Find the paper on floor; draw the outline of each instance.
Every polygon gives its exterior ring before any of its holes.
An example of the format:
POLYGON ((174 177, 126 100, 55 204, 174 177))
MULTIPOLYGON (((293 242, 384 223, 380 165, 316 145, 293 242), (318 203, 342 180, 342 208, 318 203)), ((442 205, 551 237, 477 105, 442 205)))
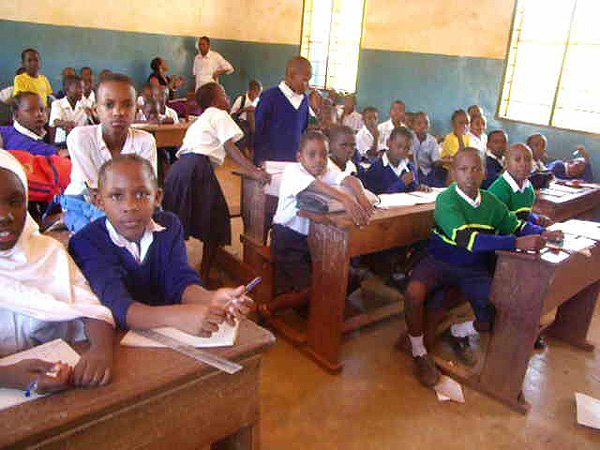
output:
POLYGON ((575 393, 575 397, 577 410, 577 422, 582 425, 595 428, 600 430, 600 400, 581 393, 575 393))
POLYGON ((445 375, 442 375, 439 382, 433 387, 436 392, 439 400, 442 401, 452 400, 461 403, 465 403, 465 400, 462 388, 460 384, 451 378, 445 375))
MULTIPOLYGON (((61 361, 72 366, 76 365, 80 358, 79 354, 69 346, 66 342, 61 339, 57 339, 33 348, 0 359, 0 366, 4 366, 14 364, 26 359, 39 359, 50 362, 56 362, 61 361)), ((20 390, 2 388, 0 391, 0 409, 3 409, 45 396, 31 392, 31 397, 25 397, 24 392, 20 390)))
MULTIPOLYGON (((174 328, 166 327, 153 329, 155 331, 178 340, 184 344, 190 345, 194 347, 204 348, 230 346, 234 346, 238 334, 239 320, 234 327, 224 323, 222 324, 217 332, 212 334, 211 338, 205 338, 196 336, 186 333, 174 328)), ((137 347, 164 347, 164 345, 142 336, 130 330, 121 341, 121 345, 137 347)))

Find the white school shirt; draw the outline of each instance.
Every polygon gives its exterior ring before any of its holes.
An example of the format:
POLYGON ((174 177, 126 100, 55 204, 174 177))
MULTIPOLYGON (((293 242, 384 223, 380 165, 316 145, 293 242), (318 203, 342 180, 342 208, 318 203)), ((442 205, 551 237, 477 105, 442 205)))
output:
POLYGON ((356 133, 356 146, 357 150, 361 156, 365 156, 367 152, 371 147, 373 143, 374 139, 373 135, 371 133, 365 125, 356 133))
POLYGON ((514 193, 518 192, 522 193, 528 188, 531 186, 531 182, 527 179, 524 181, 522 187, 519 187, 517 183, 507 170, 505 171, 504 171, 502 175, 501 175, 509 185, 514 193))
POLYGON ((219 165, 223 164, 226 154, 224 147, 225 142, 231 139, 235 142, 243 137, 243 132, 231 117, 228 112, 214 107, 209 107, 198 117, 188 129, 184 137, 182 145, 180 149, 177 153, 177 157, 189 153, 195 153, 208 156, 213 164, 219 165))
POLYGON ((96 102, 95 95, 94 91, 92 90, 87 98, 84 93, 80 101, 81 101, 84 107, 88 108, 92 108, 94 107, 96 102))
MULTIPOLYGON (((383 122, 378 125, 379 136, 378 145, 378 150, 387 150, 388 146, 387 142, 392 132, 395 127, 391 119, 386 120, 388 121, 383 122)), ((399 126, 405 126, 403 123, 399 126)))
POLYGON ((364 124, 363 125, 362 115, 356 111, 353 111, 352 113, 344 117, 343 122, 342 120, 342 125, 349 127, 356 133, 362 128, 364 124))
MULTIPOLYGON (((52 102, 49 124, 52 127, 56 127, 56 121, 58 120, 75 122, 77 126, 87 125, 89 117, 85 109, 86 107, 80 99, 76 104, 74 109, 66 96, 60 99, 52 102)), ((67 134, 63 128, 58 127, 56 128, 55 141, 57 143, 61 143, 65 142, 67 134)))
POLYGON ((0 90, 0 101, 4 103, 8 103, 8 102, 14 95, 14 86, 10 86, 0 90))
POLYGON ((336 171, 340 171, 341 172, 347 176, 355 176, 358 172, 356 165, 350 160, 346 161, 346 166, 344 170, 341 170, 337 164, 330 158, 328 160, 328 170, 336 171))
MULTIPOLYGON (((297 206, 297 195, 309 187, 316 178, 312 175, 303 167, 301 163, 291 163, 286 168, 282 176, 279 194, 279 198, 276 212, 273 218, 273 223, 282 225, 288 227, 297 232, 304 235, 308 235, 310 223, 310 219, 297 216, 298 209, 297 206)), ((340 171, 330 170, 329 166, 323 175, 319 179, 325 183, 331 185, 339 185, 348 176, 340 171)))
MULTIPOLYGON (((302 103, 304 99, 305 95, 303 94, 299 94, 292 90, 285 82, 286 81, 281 81, 278 86, 281 91, 295 109, 298 110, 302 103)), ((314 116, 314 111, 313 114, 314 116)))
MULTIPOLYGON (((72 164, 71 175, 71 181, 64 193, 68 195, 79 195, 83 193, 86 183, 92 188, 97 188, 99 168, 113 157, 102 136, 102 125, 76 127, 67 137, 67 145, 72 164)), ((136 154, 150 161, 156 175, 157 172, 157 152, 155 138, 146 131, 130 128, 125 142, 120 154, 136 154)))
POLYGON ((382 163, 383 167, 385 167, 389 166, 393 171, 398 178, 405 172, 409 172, 410 170, 408 167, 408 159, 402 159, 396 167, 393 166, 390 162, 388 158, 387 153, 382 154, 382 163))
MULTIPOLYGON (((233 105, 230 111, 230 114, 233 115, 241 109, 242 101, 242 97, 245 97, 244 108, 252 106, 252 107, 256 108, 257 105, 260 98, 258 95, 254 100, 250 100, 247 92, 244 96, 238 96, 233 105)), ((247 113, 245 112, 240 114, 239 118, 243 120, 247 120, 247 113)))
POLYGON ((474 200, 466 194, 456 185, 455 188, 456 192, 471 206, 474 208, 478 208, 480 206, 481 202, 481 190, 478 190, 478 192, 477 196, 474 200))
POLYGON ((165 118, 169 118, 173 119, 173 122, 177 124, 178 122, 179 124, 179 118, 177 113, 174 109, 167 106, 165 106, 165 113, 158 116, 162 119, 161 120, 165 118))
POLYGON ((413 154, 416 159, 417 165, 424 175, 428 175, 433 169, 434 162, 440 160, 440 147, 435 138, 431 134, 427 133, 425 139, 421 142, 415 132, 413 138, 411 148, 413 154))
POLYGON ((132 255, 135 261, 139 264, 143 262, 154 239, 154 233, 166 230, 166 228, 158 224, 151 218, 150 221, 146 228, 142 237, 140 240, 139 245, 134 242, 130 241, 125 238, 118 232, 107 218, 105 223, 110 239, 116 246, 124 248, 132 255))
POLYGON ((487 135, 484 133, 479 137, 474 134, 470 131, 467 133, 469 136, 470 146, 475 148, 479 150, 482 156, 484 156, 487 150, 487 135))
POLYGON ((225 59, 219 53, 209 50, 205 56, 200 53, 197 54, 194 61, 193 70, 193 74, 196 78, 195 90, 207 83, 214 82, 213 75, 216 70, 226 70, 226 74, 230 74, 234 72, 233 66, 225 59))

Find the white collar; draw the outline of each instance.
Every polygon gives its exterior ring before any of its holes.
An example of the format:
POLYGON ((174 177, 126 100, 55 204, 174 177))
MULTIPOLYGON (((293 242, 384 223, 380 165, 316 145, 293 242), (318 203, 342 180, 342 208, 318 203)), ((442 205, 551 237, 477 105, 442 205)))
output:
POLYGON ((43 135, 39 135, 21 125, 17 120, 14 120, 13 125, 16 131, 31 138, 35 140, 42 140, 46 133, 44 129, 44 131, 43 135))
POLYGON ((534 161, 533 165, 532 172, 537 170, 544 171, 542 170, 547 170, 547 168, 544 163, 540 160, 536 161, 534 161))
POLYGON ((198 56, 201 58, 205 59, 210 57, 212 52, 210 49, 209 49, 207 53, 205 54, 207 55, 202 55, 200 51, 198 51, 198 56))
POLYGON ((387 152, 384 152, 382 156, 382 163, 384 167, 389 166, 395 172, 398 177, 401 176, 404 171, 409 171, 408 164, 408 159, 402 159, 399 163, 397 167, 394 167, 390 162, 387 156, 387 152))
POLYGON ((527 188, 531 186, 530 180, 526 179, 523 184, 522 187, 519 187, 516 181, 508 171, 506 169, 502 175, 505 180, 509 185, 514 193, 519 192, 524 192, 527 188))
POLYGON ((486 156, 488 156, 493 159, 497 161, 502 165, 503 165, 501 160, 494 154, 488 149, 486 149, 486 156))
POLYGON ((299 94, 293 91, 285 82, 286 81, 281 81, 278 87, 289 101, 295 109, 298 109, 304 99, 304 94, 299 94))
POLYGON ((477 198, 474 200, 467 195, 459 188, 458 184, 456 184, 455 189, 456 191, 468 204, 474 208, 478 208, 480 206, 481 202, 481 192, 482 191, 478 190, 477 198))
POLYGON ((129 251, 137 263, 142 263, 153 241, 153 233, 165 230, 166 228, 158 224, 151 219, 145 230, 144 234, 140 240, 139 245, 126 239, 122 235, 121 236, 106 217, 105 224, 111 240, 114 244, 129 251))

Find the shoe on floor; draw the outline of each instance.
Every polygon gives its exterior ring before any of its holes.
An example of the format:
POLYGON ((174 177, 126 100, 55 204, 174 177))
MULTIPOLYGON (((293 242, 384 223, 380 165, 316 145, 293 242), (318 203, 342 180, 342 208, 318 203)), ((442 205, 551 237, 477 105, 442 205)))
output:
POLYGON ((442 339, 451 347, 455 354, 461 362, 468 366, 475 366, 478 360, 476 353, 470 346, 468 337, 461 338, 453 336, 449 327, 442 335, 442 339))
POLYGON ((416 364, 417 372, 417 377, 421 383, 425 386, 430 388, 436 385, 440 378, 440 373, 437 368, 434 361, 433 357, 429 354, 425 354, 425 355, 414 357, 413 358, 416 364))

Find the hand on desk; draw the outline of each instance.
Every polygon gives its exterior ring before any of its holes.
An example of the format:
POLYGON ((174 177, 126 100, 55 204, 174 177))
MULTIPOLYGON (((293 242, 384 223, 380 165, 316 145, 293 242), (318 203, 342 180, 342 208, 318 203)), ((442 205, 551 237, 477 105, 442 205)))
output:
POLYGON ((401 178, 405 185, 407 185, 407 186, 414 182, 415 180, 414 172, 410 171, 407 172, 401 176, 401 178))
POLYGON ((546 241, 541 235, 529 235, 516 238, 516 249, 527 251, 538 251, 542 249, 545 245, 546 241))
POLYGON ((564 235, 562 231, 560 230, 546 230, 540 235, 547 241, 553 242, 555 243, 559 243, 563 241, 564 239, 564 235))
POLYGON ((245 295, 245 286, 241 285, 236 288, 221 288, 212 292, 213 296, 211 302, 212 306, 225 309, 226 313, 225 319, 230 325, 234 324, 236 318, 240 318, 247 315, 253 303, 252 299, 245 295))
POLYGON ((368 224, 371 216, 374 210, 373 206, 369 203, 369 207, 361 205, 358 201, 353 198, 349 196, 345 196, 342 202, 344 206, 346 211, 350 216, 355 224, 359 226, 363 226, 368 224))
POLYGON ((73 385, 77 386, 88 387, 103 386, 109 383, 111 378, 112 360, 112 347, 98 347, 92 346, 87 352, 83 354, 73 371, 72 380, 73 385))
POLYGON ((212 333, 218 331, 219 325, 225 321, 226 317, 226 311, 223 307, 210 304, 189 303, 187 304, 178 305, 177 314, 173 314, 171 317, 170 325, 186 333, 202 337, 210 337, 212 333))
POLYGON ((36 359, 27 359, 15 364, 0 368, 0 386, 5 387, 23 390, 27 389, 31 386, 32 382, 36 381, 35 392, 42 394, 63 390, 69 387, 72 373, 72 369, 69 365, 61 363, 54 363, 36 359))
POLYGON ((554 223, 548 216, 543 215, 539 214, 541 215, 538 215, 537 225, 546 228, 550 226, 554 223))

